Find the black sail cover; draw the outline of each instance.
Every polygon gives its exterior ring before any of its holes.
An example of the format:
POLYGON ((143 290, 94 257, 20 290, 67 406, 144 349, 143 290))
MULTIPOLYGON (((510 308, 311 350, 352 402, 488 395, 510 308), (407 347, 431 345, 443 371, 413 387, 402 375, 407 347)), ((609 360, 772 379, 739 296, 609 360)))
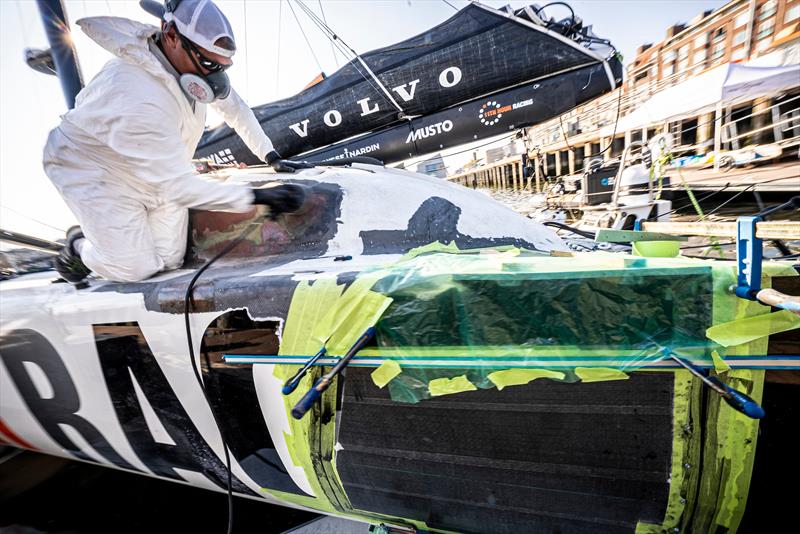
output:
MULTIPOLYGON (((380 85, 357 58, 317 84, 292 97, 253 108, 256 117, 282 157, 302 156, 314 162, 367 154, 388 163, 499 134, 546 120, 614 88, 621 79, 622 64, 614 57, 606 61, 578 40, 572 40, 513 14, 473 3, 439 25, 410 39, 360 56, 379 81, 380 85)), ((224 125, 205 131, 195 155, 222 163, 261 163, 232 129, 224 125)))

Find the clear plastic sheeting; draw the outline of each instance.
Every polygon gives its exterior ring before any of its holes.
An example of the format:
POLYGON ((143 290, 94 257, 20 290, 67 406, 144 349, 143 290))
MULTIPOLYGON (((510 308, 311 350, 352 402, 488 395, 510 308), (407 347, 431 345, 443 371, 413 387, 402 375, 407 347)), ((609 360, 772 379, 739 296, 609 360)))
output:
POLYGON ((382 270, 372 290, 390 297, 393 301, 376 325, 378 347, 360 353, 393 361, 402 369, 387 385, 394 400, 412 402, 444 394, 521 384, 544 378, 571 382, 626 379, 625 373, 664 359, 663 347, 667 347, 690 359, 712 361, 711 350, 718 347, 706 339, 706 329, 712 325, 714 288, 712 268, 707 263, 682 260, 646 260, 618 255, 593 254, 589 256, 552 257, 511 247, 468 251, 450 250, 445 246, 413 251, 397 263, 382 270), (504 375, 497 372, 512 368, 526 372, 504 375))

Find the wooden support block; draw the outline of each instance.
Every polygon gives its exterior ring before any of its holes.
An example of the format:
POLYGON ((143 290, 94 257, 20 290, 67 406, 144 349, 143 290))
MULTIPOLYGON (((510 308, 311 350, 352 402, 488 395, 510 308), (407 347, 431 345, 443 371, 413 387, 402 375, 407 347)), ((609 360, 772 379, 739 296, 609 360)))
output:
POLYGON ((637 231, 606 229, 599 229, 596 234, 594 242, 623 243, 646 241, 688 241, 688 236, 677 236, 672 234, 644 231, 637 231))
MULTIPOLYGON (((737 233, 737 224, 733 222, 643 222, 642 230, 674 235, 716 236, 736 238, 737 233)), ((756 237, 763 239, 772 239, 795 240, 800 239, 800 222, 790 221, 763 221, 756 224, 756 237)))

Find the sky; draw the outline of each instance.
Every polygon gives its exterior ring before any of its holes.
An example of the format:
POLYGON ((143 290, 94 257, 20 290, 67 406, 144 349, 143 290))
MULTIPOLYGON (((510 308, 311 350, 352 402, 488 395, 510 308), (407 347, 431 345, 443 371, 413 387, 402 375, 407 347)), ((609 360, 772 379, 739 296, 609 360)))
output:
MULTIPOLYGON (((58 125, 60 116, 67 111, 58 79, 34 71, 25 65, 22 54, 25 48, 46 48, 47 44, 35 0, 0 0, 0 228, 48 239, 59 239, 75 219, 43 172, 41 165, 42 151, 49 130, 58 125)), ((329 75, 346 61, 341 55, 334 55, 330 42, 292 0, 216 0, 232 24, 238 45, 235 66, 228 71, 233 85, 252 107, 296 94, 322 70, 329 75)), ((361 53, 409 38, 447 19, 468 2, 460 0, 303 0, 307 6, 325 17, 328 24, 349 46, 361 53)), ((592 24, 597 35, 610 39, 628 62, 634 58, 636 48, 643 43, 661 41, 668 25, 689 20, 704 10, 717 8, 727 3, 721 0, 573 0, 568 2, 586 24, 592 24)), ((157 20, 141 10, 136 0, 65 0, 67 16, 71 25, 84 81, 88 82, 111 56, 85 36, 74 24, 75 20, 88 16, 121 16, 155 24, 157 20)), ((497 8, 510 4, 516 8, 533 2, 488 0, 483 2, 497 8)), ((210 126, 220 121, 209 113, 210 126)), ((554 16, 561 8, 552 7, 554 16)))

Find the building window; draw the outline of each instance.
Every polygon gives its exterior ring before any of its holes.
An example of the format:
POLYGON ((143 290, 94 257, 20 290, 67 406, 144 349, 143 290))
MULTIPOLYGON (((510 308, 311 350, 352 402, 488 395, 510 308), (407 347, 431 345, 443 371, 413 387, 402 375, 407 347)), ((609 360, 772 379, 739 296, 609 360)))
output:
POLYGON ((734 28, 737 28, 746 25, 749 19, 749 14, 747 10, 743 11, 743 12, 736 16, 734 24, 734 28))
POLYGON ((662 61, 665 63, 669 63, 675 60, 676 56, 676 54, 675 50, 671 50, 669 51, 664 53, 662 57, 662 61))
POLYGON ((773 34, 775 22, 774 18, 769 20, 764 21, 759 24, 759 29, 756 38, 758 40, 765 38, 773 34))
POLYGON ((731 59, 733 61, 735 61, 743 59, 745 54, 745 50, 744 47, 742 47, 732 52, 731 59))
POLYGON ((708 36, 705 32, 701 34, 694 40, 694 47, 695 49, 704 48, 708 41, 708 36))
POLYGON ((799 18, 800 18, 800 4, 796 4, 791 7, 787 9, 784 18, 784 22, 788 24, 790 22, 799 18))
POLYGON ((693 64, 697 65, 699 64, 703 64, 705 61, 706 57, 706 53, 705 49, 700 51, 696 52, 693 57, 693 64))
POLYGON ((776 12, 777 8, 777 4, 776 0, 769 0, 762 5, 759 10, 758 20, 763 20, 772 15, 776 12))
POLYGON ((666 76, 670 76, 674 74, 675 72, 675 67, 674 63, 672 64, 666 65, 664 68, 664 75, 666 76))
POLYGON ((715 61, 719 59, 724 56, 725 50, 725 45, 724 41, 714 45, 711 56, 711 61, 715 61))
POLYGON ((771 41, 767 40, 762 40, 764 41, 759 41, 756 48, 758 52, 762 52, 767 49, 771 46, 771 41))
POLYGON ((688 58, 689 45, 685 45, 681 47, 680 47, 678 51, 678 60, 684 60, 688 58))
POLYGON ((443 170, 443 164, 433 162, 435 163, 426 163, 425 166, 425 173, 430 175, 431 174, 435 174, 443 170))
POLYGON ((734 34, 732 46, 736 46, 741 44, 745 42, 746 38, 746 32, 747 31, 743 30, 734 34))

